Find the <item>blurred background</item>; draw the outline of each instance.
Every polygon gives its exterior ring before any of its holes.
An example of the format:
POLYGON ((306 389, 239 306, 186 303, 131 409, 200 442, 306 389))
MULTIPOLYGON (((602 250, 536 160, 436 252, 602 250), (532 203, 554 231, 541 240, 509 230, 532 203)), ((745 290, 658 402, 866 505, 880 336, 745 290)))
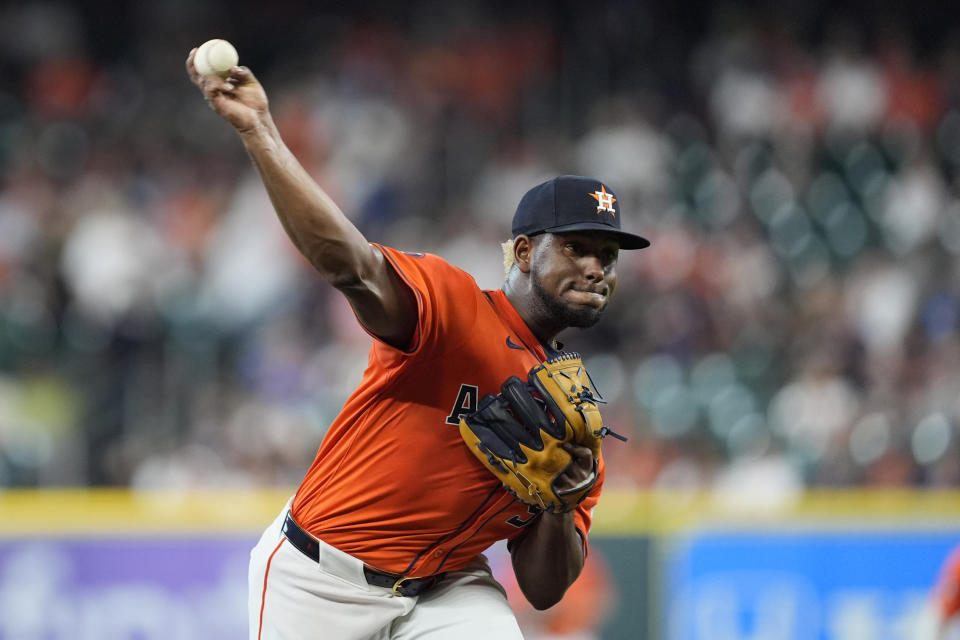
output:
MULTIPOLYGON (((369 239, 402 249, 433 252, 472 272, 482 287, 497 288, 503 277, 500 252, 517 201, 527 188, 560 172, 599 176, 618 193, 626 228, 651 238, 652 249, 620 256, 618 295, 598 327, 561 336, 569 348, 583 351, 610 405, 604 418, 631 441, 606 448, 611 493, 711 492, 731 507, 785 508, 803 501, 810 490, 942 492, 953 496, 922 515, 951 518, 952 533, 926 555, 928 580, 960 526, 955 495, 960 478, 960 24, 948 3, 918 2, 893 10, 862 2, 572 2, 432 1, 339 3, 92 1, 4 3, 0 9, 0 490, 112 487, 169 491, 289 489, 299 483, 327 427, 362 374, 369 342, 340 296, 316 277, 285 237, 240 143, 189 82, 182 67, 189 49, 212 37, 228 38, 267 88, 276 122, 290 147, 369 239)), ((675 638, 895 638, 847 631, 793 636, 747 628, 710 636, 674 629, 675 638)), ((631 535, 657 534, 654 525, 640 523, 631 535)))

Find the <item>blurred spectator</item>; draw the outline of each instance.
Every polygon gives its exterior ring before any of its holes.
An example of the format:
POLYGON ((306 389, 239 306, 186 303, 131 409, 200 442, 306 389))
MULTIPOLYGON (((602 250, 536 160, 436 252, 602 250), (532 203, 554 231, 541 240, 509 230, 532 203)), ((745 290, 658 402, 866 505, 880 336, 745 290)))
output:
POLYGON ((955 640, 960 637, 960 546, 957 546, 944 561, 933 592, 933 602, 937 631, 936 640, 955 640))
POLYGON ((0 13, 0 240, 0 486, 113 484, 147 486, 294 484, 368 357, 369 339, 293 250, 232 134, 196 100, 181 67, 190 47, 216 33, 236 42, 243 59, 271 89, 278 125, 300 159, 371 239, 406 249, 436 252, 473 273, 483 287, 498 287, 503 277, 495 259, 520 192, 551 174, 584 172, 610 181, 624 200, 625 224, 654 239, 651 250, 621 262, 620 299, 601 328, 565 336, 571 349, 587 342, 610 376, 600 386, 611 398, 609 421, 632 439, 611 452, 611 486, 716 488, 729 497, 752 485, 768 489, 756 499, 781 505, 807 485, 954 486, 960 483, 960 284, 960 48, 954 36, 927 25, 921 39, 908 19, 880 27, 783 8, 760 14, 711 5, 700 18, 603 2, 588 19, 571 3, 418 2, 320 9, 309 17, 290 3, 145 5, 122 1, 108 13, 82 3, 13 3, 0 13))

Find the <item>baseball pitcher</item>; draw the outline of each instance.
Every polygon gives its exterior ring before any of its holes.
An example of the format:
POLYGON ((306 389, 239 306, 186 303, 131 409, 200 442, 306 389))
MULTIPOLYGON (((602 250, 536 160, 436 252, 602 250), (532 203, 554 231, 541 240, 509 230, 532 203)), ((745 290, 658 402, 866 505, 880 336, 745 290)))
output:
POLYGON ((187 72, 213 109, 235 128, 259 173, 277 213, 292 242, 325 280, 347 297, 359 323, 374 338, 363 379, 329 429, 300 487, 252 551, 249 575, 251 640, 335 638, 339 640, 522 638, 502 587, 494 580, 482 552, 496 541, 507 540, 518 585, 533 606, 542 610, 556 604, 579 574, 589 551, 591 512, 600 495, 605 472, 601 444, 612 431, 601 419, 602 400, 578 354, 560 350, 554 337, 567 327, 589 327, 599 320, 615 289, 618 251, 649 246, 647 239, 621 230, 621 211, 613 189, 599 179, 564 175, 532 188, 519 203, 513 220, 507 277, 500 290, 481 290, 470 275, 433 255, 410 253, 368 241, 306 172, 285 145, 273 123, 264 90, 248 68, 235 66, 222 76, 198 74, 192 50, 186 61, 187 72))

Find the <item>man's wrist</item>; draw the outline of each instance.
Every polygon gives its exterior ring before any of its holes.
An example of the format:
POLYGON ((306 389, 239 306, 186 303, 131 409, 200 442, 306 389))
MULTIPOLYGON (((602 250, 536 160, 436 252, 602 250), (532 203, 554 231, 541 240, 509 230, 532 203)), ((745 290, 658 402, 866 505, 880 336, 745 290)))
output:
POLYGON ((574 520, 573 515, 575 510, 569 510, 571 511, 559 512, 544 511, 543 516, 549 518, 553 523, 559 524, 572 525, 574 520))
POLYGON ((255 123, 249 127, 241 129, 237 128, 237 132, 246 146, 256 146, 260 147, 269 146, 277 146, 277 140, 276 129, 269 114, 270 113, 266 113, 256 119, 255 123))

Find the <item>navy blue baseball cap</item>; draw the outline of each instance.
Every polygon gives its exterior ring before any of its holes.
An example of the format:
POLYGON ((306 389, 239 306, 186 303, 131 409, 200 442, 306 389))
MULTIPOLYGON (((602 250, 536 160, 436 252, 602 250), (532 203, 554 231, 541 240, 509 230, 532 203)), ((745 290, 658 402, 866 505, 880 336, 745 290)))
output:
POLYGON ((622 249, 641 249, 651 245, 646 238, 621 230, 621 210, 614 192, 597 179, 582 176, 562 175, 531 188, 520 201, 513 218, 512 231, 514 237, 521 235, 531 236, 546 232, 552 233, 570 231, 604 231, 616 237, 622 249))

